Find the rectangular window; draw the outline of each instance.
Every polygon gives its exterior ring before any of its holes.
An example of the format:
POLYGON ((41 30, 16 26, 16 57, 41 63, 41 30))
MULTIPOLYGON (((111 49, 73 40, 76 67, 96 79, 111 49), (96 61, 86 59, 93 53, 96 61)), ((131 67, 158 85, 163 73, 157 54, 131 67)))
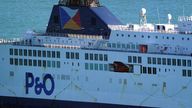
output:
POLYGON ((148 69, 148 74, 152 74, 152 70, 149 66, 148 69))
POLYGON ((143 67, 143 73, 146 74, 147 72, 147 68, 145 67, 143 67))
POLYGON ((112 48, 116 48, 116 43, 112 43, 112 48))
POLYGON ((30 59, 28 60, 29 64, 28 62, 29 66, 32 66, 32 60, 30 59))
POLYGON ((79 53, 75 53, 76 60, 77 59, 79 59, 79 53))
POLYGON ((137 63, 137 57, 135 56, 133 56, 133 63, 137 63))
POLYGON ((27 66, 27 59, 24 59, 24 66, 27 66))
POLYGON ((51 61, 47 61, 47 67, 49 67, 50 69, 51 65, 51 61))
POLYGON ((70 57, 70 53, 68 52, 66 52, 66 58, 69 59, 70 57))
POLYGON ((167 65, 171 65, 171 59, 169 57, 167 60, 167 65))
POLYGON ((138 57, 138 63, 142 63, 142 58, 140 57, 138 57))
POLYGON ((111 48, 111 43, 107 43, 107 47, 110 48, 111 48))
POLYGON ((46 61, 47 60, 43 60, 43 67, 46 67, 47 66, 46 61))
POLYGON ((16 55, 17 57, 18 53, 18 49, 14 49, 14 55, 16 55))
POLYGON ((42 65, 41 60, 38 60, 38 67, 41 67, 42 65))
POLYGON ((36 50, 33 50, 33 57, 36 57, 37 55, 37 54, 36 50))
POLYGON ((55 64, 56 65, 54 60, 53 62, 52 60, 52 67, 55 68, 55 64))
POLYGON ((104 64, 104 70, 107 71, 108 71, 108 64, 104 64))
POLYGON ((22 66, 23 64, 23 59, 19 59, 19 65, 22 66))
POLYGON ((153 74, 157 74, 157 69, 155 68, 153 68, 153 74))
POLYGON ((188 77, 191 77, 192 75, 191 70, 188 70, 188 77))
POLYGON ((55 51, 52 51, 52 58, 55 58, 55 51))
POLYGON ((28 50, 28 56, 32 56, 32 50, 28 50))
POLYGON ((175 66, 176 66, 176 59, 172 59, 172 65, 175 66))
POLYGON ((96 69, 94 70, 98 70, 98 64, 95 64, 94 68, 96 69))
POLYGON ((93 60, 93 54, 90 54, 90 60, 93 60))
POLYGON ((60 68, 61 67, 60 62, 61 61, 57 61, 57 68, 60 68))
POLYGON ((156 64, 156 58, 152 58, 152 64, 156 64))
POLYGON ((93 63, 91 63, 90 66, 90 70, 93 70, 93 63))
POLYGON ((38 50, 38 57, 41 57, 41 52, 42 51, 38 50))
POLYGON ((157 58, 157 64, 161 65, 161 58, 157 58))
POLYGON ((13 55, 13 49, 11 47, 10 51, 10 55, 13 55))
POLYGON ((102 61, 103 61, 103 54, 99 54, 99 60, 102 61))
POLYGON ((187 62, 187 66, 190 67, 191 67, 191 60, 188 60, 187 62))
POLYGON ((99 64, 99 70, 103 70, 103 64, 99 64))
POLYGON ((88 63, 85 63, 85 70, 89 70, 89 66, 88 63))
POLYGON ((98 58, 98 54, 94 54, 94 60, 96 60, 97 62, 98 58))
POLYGON ((24 49, 24 56, 27 56, 27 51, 28 50, 24 49))
POLYGON ((179 59, 177 59, 177 66, 181 66, 181 60, 179 59))
POLYGON ((33 66, 37 66, 37 60, 33 60, 33 66))
POLYGON ((75 57, 75 55, 72 51, 71 53, 71 59, 74 59, 75 57))
POLYGON ((24 50, 20 49, 19 50, 19 56, 22 56, 23 54, 22 50, 23 51, 24 50))
POLYGON ((183 75, 185 78, 187 75, 186 70, 183 70, 182 76, 183 75))
POLYGON ((122 44, 122 48, 125 49, 125 44, 122 44))
POLYGON ((18 65, 18 59, 15 58, 14 62, 15 60, 15 65, 18 65))
POLYGON ((10 57, 10 64, 13 65, 13 61, 14 62, 12 57, 11 59, 10 57))
POLYGON ((60 52, 59 51, 55 52, 57 53, 57 58, 60 58, 60 52))
POLYGON ((88 53, 85 53, 85 60, 88 60, 89 56, 88 53))
POLYGON ((128 63, 132 63, 132 56, 128 56, 128 63))
POLYGON ((186 60, 182 60, 183 67, 184 66, 186 66, 186 60))
POLYGON ((51 52, 49 51, 47 51, 47 57, 50 58, 51 58, 51 52))
POLYGON ((121 46, 118 42, 117 47, 117 48, 121 48, 121 46))
POLYGON ((148 57, 148 64, 151 64, 152 62, 151 57, 148 57))
POLYGON ((46 58, 46 51, 44 51, 42 53, 44 58, 45 56, 46 58))
POLYGON ((104 54, 104 61, 108 61, 108 55, 104 54))
POLYGON ((163 58, 162 60, 162 64, 165 65, 166 65, 166 58, 163 58))

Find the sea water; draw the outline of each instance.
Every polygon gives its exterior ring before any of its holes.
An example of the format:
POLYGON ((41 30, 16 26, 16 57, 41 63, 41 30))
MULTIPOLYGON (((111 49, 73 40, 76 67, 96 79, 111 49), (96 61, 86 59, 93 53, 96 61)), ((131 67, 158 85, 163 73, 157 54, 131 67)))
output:
MULTIPOLYGON (((27 31, 32 30, 45 31, 51 12, 52 8, 52 6, 58 2, 58 0, 0 0, 0 37, 19 37, 27 31)), ((167 14, 172 14, 173 18, 172 22, 177 23, 178 16, 186 15, 191 17, 192 13, 192 0, 100 0, 101 4, 104 5, 109 8, 109 10, 119 18, 124 24, 131 23, 139 23, 139 13, 142 7, 147 9, 147 21, 150 23, 167 23, 167 14)))

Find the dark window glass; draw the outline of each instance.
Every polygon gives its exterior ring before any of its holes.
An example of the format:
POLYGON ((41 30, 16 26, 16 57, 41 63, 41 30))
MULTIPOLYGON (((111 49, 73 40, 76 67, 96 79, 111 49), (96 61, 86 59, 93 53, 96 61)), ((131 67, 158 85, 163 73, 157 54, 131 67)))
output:
POLYGON ((179 59, 177 59, 177 66, 181 66, 181 60, 179 59))
POLYGON ((37 54, 36 50, 33 50, 33 56, 36 57, 37 55, 37 54))
POLYGON ((79 53, 75 53, 76 59, 79 59, 79 53))
POLYGON ((171 65, 171 59, 167 59, 167 65, 171 65))
POLYGON ((55 51, 52 51, 52 58, 55 58, 55 51))
POLYGON ((94 60, 96 60, 97 62, 98 58, 98 54, 94 54, 94 60))
POLYGON ((88 60, 89 56, 88 53, 85 53, 85 60, 88 60))
POLYGON ((37 60, 33 60, 33 66, 37 66, 37 60))
POLYGON ((186 60, 182 60, 183 67, 184 66, 186 66, 186 60))
POLYGON ((142 58, 140 57, 138 57, 138 63, 142 63, 142 58))
POLYGON ((32 56, 32 50, 28 50, 28 56, 32 56))
POLYGON ((38 66, 41 67, 42 66, 41 61, 42 60, 38 60, 38 66))
POLYGON ((55 61, 52 61, 52 67, 55 68, 55 61))
POLYGON ((69 52, 66 52, 66 58, 69 59, 70 57, 70 56, 69 52))
POLYGON ((10 57, 10 64, 13 65, 13 61, 14 62, 12 57, 11 59, 10 57))
POLYGON ((104 61, 108 61, 108 55, 105 54, 104 57, 104 61))
POLYGON ((18 65, 18 59, 15 58, 14 62, 15 60, 15 65, 18 65))
POLYGON ((27 51, 28 50, 24 49, 24 56, 27 56, 27 51))
POLYGON ((131 63, 132 63, 132 57, 130 56, 128 56, 128 62, 131 63))
POLYGON ((152 71, 150 67, 148 67, 148 74, 152 74, 152 71))
POLYGON ((137 61, 137 57, 135 56, 133 56, 133 63, 136 63, 137 61))
POLYGON ((30 62, 28 64, 30 65, 28 66, 32 66, 32 60, 30 58, 28 62, 30 62))
POLYGON ((60 68, 60 63, 61 62, 57 61, 57 68, 60 68))
POLYGON ((186 77, 187 75, 186 74, 186 70, 183 70, 183 76, 186 77))
POLYGON ((93 54, 90 54, 90 60, 93 60, 93 54))
POLYGON ((18 49, 14 49, 14 55, 18 55, 18 49))
POLYGON ((24 65, 27 66, 27 59, 24 59, 24 65))
POLYGON ((155 68, 153 68, 153 74, 157 74, 157 69, 155 68))
POLYGON ((47 57, 50 58, 51 56, 51 52, 49 51, 47 51, 47 57))
POLYGON ((148 57, 148 64, 151 64, 152 62, 151 57, 148 57))
POLYGON ((101 54, 99 54, 99 60, 102 61, 103 61, 103 55, 101 54))
POLYGON ((60 52, 59 51, 55 52, 57 53, 57 58, 60 58, 60 52))
POLYGON ((24 50, 20 49, 19 50, 19 55, 22 56, 23 54, 22 50, 23 51, 24 50))
POLYGON ((46 67, 46 62, 47 61, 43 60, 43 67, 46 67))
POLYGON ((191 67, 191 60, 188 60, 187 62, 187 66, 190 67, 191 67))
POLYGON ((43 57, 46 57, 46 51, 43 51, 43 57))
POLYGON ((175 66, 176 66, 176 59, 172 59, 172 65, 175 66))
POLYGON ((156 64, 156 58, 152 58, 153 64, 156 64))
POLYGON ((157 58, 157 62, 160 66, 161 64, 161 58, 157 58))
POLYGON ((147 72, 147 68, 145 67, 143 67, 143 73, 146 74, 147 72))
POLYGON ((192 75, 191 70, 188 70, 188 77, 191 77, 192 75))
POLYGON ((22 66, 23 64, 23 59, 19 59, 19 65, 22 66))
POLYGON ((72 59, 76 58, 73 56, 75 56, 73 52, 71 52, 71 59, 72 59))
POLYGON ((10 55, 13 55, 13 49, 10 49, 10 55))
POLYGON ((163 65, 166 65, 166 58, 164 58, 162 59, 163 65))
POLYGON ((41 52, 42 51, 38 50, 38 57, 41 57, 41 52))

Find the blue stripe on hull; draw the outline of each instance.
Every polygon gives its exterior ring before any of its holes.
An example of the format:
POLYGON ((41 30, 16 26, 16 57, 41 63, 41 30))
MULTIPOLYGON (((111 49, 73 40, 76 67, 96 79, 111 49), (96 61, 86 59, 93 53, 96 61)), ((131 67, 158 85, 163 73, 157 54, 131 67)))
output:
POLYGON ((22 98, 4 97, 0 97, 0 108, 150 108, 148 107, 131 106, 117 105, 111 104, 107 104, 95 103, 82 102, 64 101, 52 100, 34 99, 22 98))

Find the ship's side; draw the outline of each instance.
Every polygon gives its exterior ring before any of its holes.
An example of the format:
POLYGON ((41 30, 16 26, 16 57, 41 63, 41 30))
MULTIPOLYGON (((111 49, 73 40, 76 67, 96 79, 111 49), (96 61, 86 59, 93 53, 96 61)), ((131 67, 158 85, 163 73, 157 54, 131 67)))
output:
POLYGON ((192 39, 191 34, 178 33, 174 32, 147 31, 131 30, 120 24, 116 18, 111 18, 114 20, 108 21, 103 16, 102 12, 98 13, 99 10, 107 13, 109 19, 113 16, 103 7, 93 7, 69 8, 60 4, 54 6, 46 34, 40 34, 32 33, 27 38, 8 40, 0 39, 0 51, 1 49, 0 60, 1 67, 0 74, 0 107, 7 108, 14 107, 35 108, 33 107, 48 108, 75 108, 79 107, 84 108, 116 108, 139 107, 162 107, 167 108, 171 107, 180 108, 190 108, 192 104, 190 101, 192 98, 192 87, 191 83, 192 71, 192 48, 190 45, 192 39), (63 14, 67 15, 73 11, 73 20, 63 18, 63 14), (82 18, 87 11, 90 17, 82 18), (82 22, 90 22, 91 26, 86 24, 82 22), (58 16, 62 20, 55 20, 58 16), (65 19, 65 22, 60 21, 65 19))

